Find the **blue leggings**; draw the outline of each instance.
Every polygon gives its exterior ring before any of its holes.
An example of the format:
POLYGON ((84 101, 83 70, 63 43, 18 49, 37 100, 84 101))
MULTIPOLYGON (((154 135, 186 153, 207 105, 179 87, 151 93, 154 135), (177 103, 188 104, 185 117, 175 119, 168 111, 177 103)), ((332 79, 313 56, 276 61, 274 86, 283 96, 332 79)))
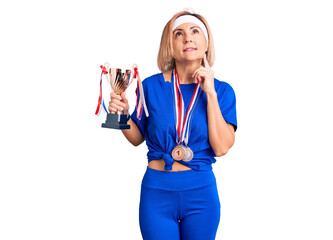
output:
POLYGON ((214 174, 212 170, 204 171, 189 170, 177 172, 168 172, 155 170, 148 167, 142 181, 139 212, 140 228, 142 236, 144 240, 214 240, 215 238, 220 219, 220 203, 214 174))

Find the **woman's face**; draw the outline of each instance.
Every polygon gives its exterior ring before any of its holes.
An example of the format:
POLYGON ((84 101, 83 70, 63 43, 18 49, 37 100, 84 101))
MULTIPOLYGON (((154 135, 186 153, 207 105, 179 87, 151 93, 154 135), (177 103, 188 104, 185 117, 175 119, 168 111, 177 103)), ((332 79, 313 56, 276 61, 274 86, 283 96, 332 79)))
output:
POLYGON ((173 39, 172 44, 174 52, 174 57, 176 61, 185 62, 189 62, 198 60, 202 60, 207 50, 207 42, 205 37, 200 27, 193 23, 184 23, 177 27, 173 32, 173 39))

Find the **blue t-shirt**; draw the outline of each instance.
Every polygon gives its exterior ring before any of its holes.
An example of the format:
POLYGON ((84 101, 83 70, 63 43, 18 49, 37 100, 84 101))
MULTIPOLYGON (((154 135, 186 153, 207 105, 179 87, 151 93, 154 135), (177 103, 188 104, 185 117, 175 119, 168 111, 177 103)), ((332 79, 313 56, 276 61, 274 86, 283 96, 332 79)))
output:
MULTIPOLYGON (((141 121, 136 118, 136 108, 130 117, 136 124, 142 134, 145 138, 148 149, 147 158, 148 156, 148 163, 153 160, 162 159, 165 161, 165 170, 171 170, 174 160, 171 156, 172 151, 176 145, 176 132, 174 116, 173 96, 171 82, 166 82, 162 73, 160 73, 145 79, 142 83, 147 107, 149 114, 148 118, 143 111, 141 121)), ((190 147, 194 155, 192 160, 188 162, 182 161, 178 162, 195 170, 208 170, 212 169, 211 164, 216 162, 216 156, 209 142, 207 112, 207 97, 203 90, 198 101, 198 105, 192 118, 188 147, 190 147)), ((219 104, 223 117, 227 123, 231 123, 236 131, 237 127, 236 108, 236 100, 234 90, 228 83, 214 79, 215 88, 217 95, 219 104)), ((185 113, 188 107, 196 85, 194 82, 190 84, 180 84, 181 91, 185 106, 185 113)))

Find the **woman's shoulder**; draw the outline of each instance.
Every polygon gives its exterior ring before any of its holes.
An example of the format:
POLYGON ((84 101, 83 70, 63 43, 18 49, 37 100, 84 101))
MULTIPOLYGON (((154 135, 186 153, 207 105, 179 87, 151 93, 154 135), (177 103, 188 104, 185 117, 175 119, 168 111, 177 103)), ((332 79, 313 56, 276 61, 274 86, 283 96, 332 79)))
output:
POLYGON ((227 91, 232 91, 232 92, 234 91, 231 85, 228 83, 224 81, 219 80, 215 78, 214 79, 214 83, 216 91, 222 92, 227 91))
POLYGON ((150 84, 155 82, 155 83, 160 80, 163 75, 162 73, 158 73, 154 74, 150 76, 145 78, 142 82, 146 84, 150 84))

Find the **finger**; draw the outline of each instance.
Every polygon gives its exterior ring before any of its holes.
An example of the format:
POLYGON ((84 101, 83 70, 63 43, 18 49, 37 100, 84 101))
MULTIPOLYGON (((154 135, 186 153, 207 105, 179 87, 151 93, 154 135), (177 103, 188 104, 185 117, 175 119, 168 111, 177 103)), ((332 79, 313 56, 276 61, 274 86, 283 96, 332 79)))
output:
POLYGON ((192 77, 195 77, 195 75, 198 75, 196 74, 204 68, 202 67, 198 68, 193 74, 192 77))
POLYGON ((194 77, 194 78, 199 80, 200 81, 205 78, 206 74, 207 75, 205 70, 206 69, 203 68, 199 69, 195 72, 194 77))
POLYGON ((116 99, 112 99, 110 103, 114 103, 116 105, 120 107, 124 107, 123 108, 127 105, 126 104, 116 99))
POLYGON ((122 101, 127 103, 128 101, 126 97, 126 92, 124 92, 120 95, 122 99, 122 101))
POLYGON ((195 76, 195 83, 199 83, 198 82, 202 83, 203 82, 205 78, 203 74, 202 76, 202 72, 200 71, 199 70, 195 76))
POLYGON ((120 95, 122 98, 126 98, 126 92, 125 91, 120 95))
POLYGON ((200 71, 197 70, 194 75, 194 80, 195 78, 196 83, 201 80, 200 75, 200 71))
POLYGON ((111 102, 108 107, 109 112, 114 114, 115 113, 117 112, 117 109, 111 106, 111 102))
POLYGON ((108 109, 110 113, 115 114, 117 111, 113 108, 109 107, 108 109))
POLYGON ((110 95, 111 99, 115 99, 122 100, 122 97, 114 92, 111 92, 110 95))
POLYGON ((195 78, 195 83, 201 82, 203 80, 201 76, 198 74, 195 78))
POLYGON ((113 111, 123 111, 124 108, 112 102, 110 102, 109 106, 109 110, 110 109, 113 111))

